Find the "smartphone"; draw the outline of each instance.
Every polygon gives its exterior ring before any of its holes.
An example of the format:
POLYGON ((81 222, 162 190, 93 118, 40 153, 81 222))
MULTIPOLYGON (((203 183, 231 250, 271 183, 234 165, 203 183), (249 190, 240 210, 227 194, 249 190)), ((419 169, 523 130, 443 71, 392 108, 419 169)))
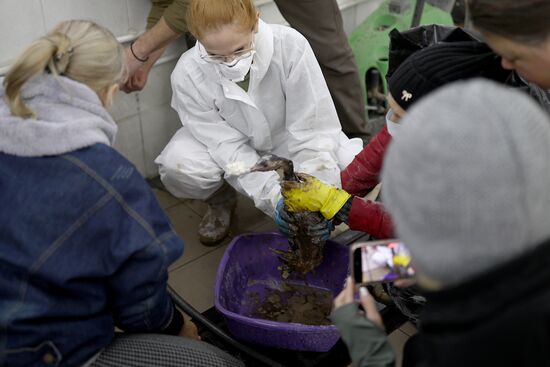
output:
POLYGON ((362 284, 392 282, 399 279, 411 278, 415 275, 415 271, 411 263, 411 258, 410 253, 405 244, 397 239, 392 240, 374 241, 363 242, 352 245, 350 257, 351 265, 351 270, 356 284, 362 284))

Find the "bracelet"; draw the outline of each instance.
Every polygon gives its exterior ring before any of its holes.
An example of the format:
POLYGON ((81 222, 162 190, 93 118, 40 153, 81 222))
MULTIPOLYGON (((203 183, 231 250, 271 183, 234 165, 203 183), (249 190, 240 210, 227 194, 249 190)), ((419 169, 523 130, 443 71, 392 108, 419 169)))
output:
POLYGON ((143 63, 148 61, 149 57, 147 57, 144 59, 139 58, 135 53, 133 49, 133 45, 135 41, 133 42, 131 42, 130 47, 131 52, 135 59, 143 63))

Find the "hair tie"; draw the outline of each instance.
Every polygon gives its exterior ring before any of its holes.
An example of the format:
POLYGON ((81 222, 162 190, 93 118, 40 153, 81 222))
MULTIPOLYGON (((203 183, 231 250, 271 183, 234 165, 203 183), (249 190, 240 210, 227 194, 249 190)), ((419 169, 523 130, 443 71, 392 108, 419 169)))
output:
POLYGON ((58 73, 61 75, 65 72, 69 64, 70 64, 71 58, 73 54, 73 48, 71 47, 66 50, 66 51, 59 53, 59 52, 55 55, 54 59, 54 63, 58 73))
POLYGON ((64 74, 70 62, 73 52, 73 48, 70 44, 70 40, 65 34, 60 34, 60 36, 65 38, 66 42, 65 44, 69 46, 64 51, 60 52, 60 46, 64 42, 57 42, 53 41, 50 37, 43 38, 48 41, 55 49, 55 54, 51 58, 49 63, 49 67, 51 71, 60 75, 64 74))
POLYGON ((134 41, 130 43, 130 50, 135 59, 143 63, 147 62, 149 58, 150 57, 147 57, 143 59, 138 57, 135 53, 133 49, 133 45, 135 41, 134 41))

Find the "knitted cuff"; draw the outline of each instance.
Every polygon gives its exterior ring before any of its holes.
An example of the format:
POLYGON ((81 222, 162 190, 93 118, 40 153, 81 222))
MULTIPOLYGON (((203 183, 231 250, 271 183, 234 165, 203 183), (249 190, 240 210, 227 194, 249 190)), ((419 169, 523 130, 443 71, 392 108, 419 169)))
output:
POLYGON ((353 197, 350 197, 343 206, 334 217, 334 219, 340 223, 347 223, 349 215, 350 210, 351 210, 353 199, 353 197))

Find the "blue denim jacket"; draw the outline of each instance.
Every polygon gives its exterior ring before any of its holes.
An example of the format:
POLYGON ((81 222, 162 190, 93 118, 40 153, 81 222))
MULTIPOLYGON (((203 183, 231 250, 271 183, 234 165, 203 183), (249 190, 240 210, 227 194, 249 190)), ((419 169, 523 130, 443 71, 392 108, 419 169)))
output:
POLYGON ((135 167, 113 149, 105 144, 96 144, 62 155, 39 157, 21 157, 0 152, 0 366, 80 366, 112 341, 115 326, 130 332, 160 331, 170 323, 174 310, 166 288, 168 266, 181 255, 183 246, 147 184, 135 167))

